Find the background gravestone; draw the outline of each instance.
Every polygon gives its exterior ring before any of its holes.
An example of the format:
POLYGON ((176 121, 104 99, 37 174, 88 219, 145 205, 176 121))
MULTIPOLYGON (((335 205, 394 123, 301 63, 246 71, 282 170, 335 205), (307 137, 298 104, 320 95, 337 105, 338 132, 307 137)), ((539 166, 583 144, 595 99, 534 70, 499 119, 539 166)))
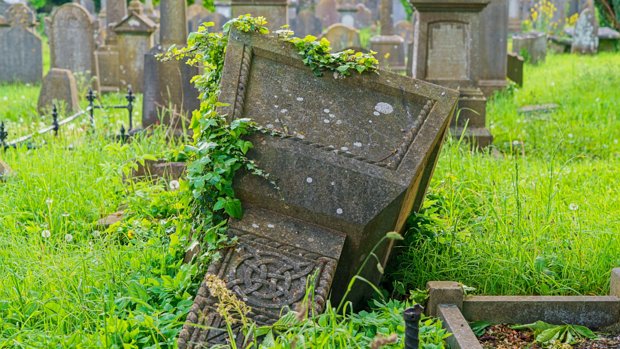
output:
MULTIPOLYGON (((235 180, 235 191, 246 207, 244 219, 230 221, 229 233, 239 238, 239 243, 223 252, 221 261, 210 266, 208 273, 219 276, 235 294, 252 308, 250 316, 260 324, 270 324, 278 318, 283 307, 293 307, 304 298, 308 278, 316 273, 315 307, 321 311, 330 293, 334 305, 343 297, 349 281, 358 270, 364 257, 390 231, 401 231, 412 209, 419 210, 458 97, 458 92, 406 77, 382 71, 378 74, 358 74, 342 79, 334 79, 331 73, 318 78, 303 63, 293 46, 276 38, 232 32, 226 52, 220 101, 227 104, 220 112, 230 119, 251 118, 265 131, 248 137, 255 147, 248 155, 276 181, 278 189, 262 178, 242 173, 235 180)), ((208 327, 222 328, 221 320, 213 309, 215 303, 204 283, 199 290, 178 342, 181 349, 202 347, 225 341, 225 335, 208 327)), ((357 285, 349 297, 357 306, 369 294, 364 286, 357 285)), ((376 283, 380 277, 374 262, 360 274, 376 283)), ((384 265, 391 249, 382 245, 377 254, 384 265)))
POLYGON ((532 64, 537 64, 545 61, 547 52, 547 42, 545 33, 537 32, 530 32, 526 33, 513 35, 512 40, 512 52, 525 58, 532 64))
POLYGON ((523 71, 524 59, 520 56, 514 53, 508 53, 507 58, 507 77, 514 82, 520 87, 524 86, 523 85, 523 71))
POLYGON ((51 22, 51 27, 49 31, 50 39, 51 63, 52 67, 66 69, 70 70, 74 73, 95 73, 94 53, 95 47, 95 19, 89 14, 87 10, 80 5, 73 3, 68 3, 59 7, 53 12, 51 22))
POLYGON ((483 9, 481 16, 481 41, 480 45, 481 51, 479 55, 480 77, 478 85, 488 98, 495 92, 504 89, 507 85, 506 77, 507 69, 507 62, 505 58, 507 54, 508 42, 508 7, 507 0, 491 0, 488 6, 483 9))
POLYGON ((46 77, 44 78, 38 100, 37 107, 38 111, 42 114, 48 111, 55 102, 60 108, 60 104, 64 104, 66 111, 71 113, 80 110, 77 86, 73 73, 70 70, 57 68, 51 68, 46 77))
POLYGON ((281 26, 289 24, 288 15, 288 0, 231 0, 231 18, 236 18, 241 15, 250 14, 255 17, 261 16, 266 17, 270 30, 278 30, 281 26))
MULTIPOLYGON (((460 90, 459 113, 452 123, 452 134, 456 137, 463 135, 479 147, 486 147, 492 143, 492 137, 486 126, 486 99, 478 84, 482 77, 481 54, 483 50, 481 46, 481 12, 491 0, 411 0, 411 4, 416 8, 412 65, 413 77, 460 90)), ((506 60, 504 55, 501 59, 506 60)))
POLYGON ((589 54, 593 54, 597 53, 599 43, 598 32, 598 24, 592 6, 583 10, 580 14, 574 29, 573 40, 571 48, 571 53, 589 54))
POLYGON ((334 24, 327 29, 322 36, 329 41, 334 52, 343 51, 341 50, 352 48, 359 49, 361 46, 359 35, 359 31, 354 28, 341 24, 334 24))
POLYGON ((0 82, 10 82, 37 83, 41 81, 42 77, 42 53, 41 40, 34 29, 35 21, 34 13, 25 5, 21 3, 17 3, 8 8, 4 24, 0 24, 0 82))
POLYGON ((310 35, 319 36, 322 31, 322 26, 321 22, 319 18, 315 16, 314 11, 310 9, 305 9, 299 12, 295 20, 294 33, 299 37, 305 37, 306 35, 310 35))
POLYGON ((320 0, 316 6, 315 11, 316 16, 320 19, 323 28, 327 28, 334 24, 338 23, 339 18, 339 14, 337 11, 337 4, 336 0, 320 0))

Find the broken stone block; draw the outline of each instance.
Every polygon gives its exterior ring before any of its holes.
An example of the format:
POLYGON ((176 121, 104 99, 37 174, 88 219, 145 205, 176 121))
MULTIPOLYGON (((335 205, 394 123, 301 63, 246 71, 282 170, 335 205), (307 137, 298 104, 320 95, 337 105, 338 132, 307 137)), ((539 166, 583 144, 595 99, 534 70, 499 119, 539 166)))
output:
MULTIPOLYGON (((308 282, 315 285, 314 308, 320 312, 329 296, 335 305, 343 298, 352 277, 357 274, 375 283, 382 277, 375 260, 360 271, 363 261, 388 232, 401 232, 411 211, 419 209, 432 174, 442 142, 458 99, 458 92, 422 81, 382 71, 377 74, 357 74, 344 78, 335 77, 331 72, 318 77, 305 65, 292 45, 276 38, 233 31, 230 35, 223 72, 220 101, 226 105, 219 112, 230 120, 250 117, 261 130, 248 138, 255 146, 247 155, 278 185, 247 173, 239 173, 235 180, 235 192, 245 206, 244 218, 229 222, 229 235, 238 237, 237 245, 223 251, 221 260, 210 267, 209 272, 225 281, 229 289, 252 308, 251 317, 259 324, 272 324, 285 308, 293 309, 303 300, 308 282)), ((214 310, 215 300, 203 282, 179 339, 179 348, 197 348, 227 341, 227 335, 212 329, 223 326, 222 320, 214 310)), ((370 287, 357 283, 347 298, 357 306, 371 295, 370 287)), ((375 252, 384 266, 392 248, 384 242, 375 252)))

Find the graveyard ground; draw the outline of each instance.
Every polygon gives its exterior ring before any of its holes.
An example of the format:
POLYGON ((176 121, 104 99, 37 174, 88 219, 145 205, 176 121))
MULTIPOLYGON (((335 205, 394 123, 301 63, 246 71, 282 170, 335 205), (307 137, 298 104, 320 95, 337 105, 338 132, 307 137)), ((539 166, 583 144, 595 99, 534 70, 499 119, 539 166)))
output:
MULTIPOLYGON (((473 287, 481 294, 607 294, 610 268, 620 265, 620 236, 616 233, 620 215, 619 177, 620 173, 620 97, 616 94, 620 81, 620 54, 600 54, 594 57, 550 56, 542 66, 526 66, 525 87, 498 96, 489 105, 490 130, 495 135, 495 148, 487 152, 471 153, 466 145, 450 139, 444 146, 423 212, 412 217, 406 242, 388 272, 387 288, 395 285, 395 294, 423 286, 427 280, 456 280, 473 287), (518 115, 519 106, 558 103, 559 109, 546 114, 518 115)), ((47 135, 36 139, 41 148, 8 150, 0 156, 16 173, 0 185, 0 276, 0 317, 0 346, 30 347, 35 344, 45 347, 99 346, 134 340, 135 346, 157 343, 161 346, 172 345, 188 309, 199 278, 195 265, 182 266, 178 239, 188 227, 177 224, 186 207, 182 191, 166 191, 169 184, 148 185, 121 180, 135 160, 174 153, 181 145, 168 143, 160 130, 151 138, 139 138, 127 145, 112 142, 105 135, 117 131, 125 115, 121 111, 108 119, 98 118, 98 132, 89 134, 86 122, 62 129, 59 140, 47 135), (93 224, 99 217, 114 212, 123 203, 129 213, 128 222, 103 232, 93 224)), ((32 106, 36 105, 37 86, 0 86, 0 114, 12 133, 9 140, 41 126, 32 106)), ((376 321, 394 318, 392 309, 402 303, 380 303, 376 321)), ((358 326, 367 313, 348 319, 358 326)))

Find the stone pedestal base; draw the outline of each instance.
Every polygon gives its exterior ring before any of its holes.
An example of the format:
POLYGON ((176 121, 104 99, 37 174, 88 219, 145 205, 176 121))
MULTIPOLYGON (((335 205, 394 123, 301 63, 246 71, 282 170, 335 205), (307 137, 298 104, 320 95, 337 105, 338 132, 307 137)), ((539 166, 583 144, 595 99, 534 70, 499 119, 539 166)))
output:
POLYGON ((370 50, 377 52, 376 56, 380 63, 380 67, 383 69, 395 72, 405 72, 406 70, 405 60, 406 56, 406 47, 404 39, 397 35, 378 35, 380 36, 375 36, 370 39, 370 50))
POLYGON ((488 98, 492 96, 495 92, 500 91, 506 88, 508 84, 507 80, 505 79, 503 80, 480 80, 478 83, 479 88, 480 88, 484 95, 488 98))
POLYGON ((461 95, 459 99, 457 113, 453 119, 451 125, 451 132, 454 137, 459 138, 464 134, 465 139, 469 141, 475 148, 484 148, 491 144, 493 139, 491 134, 486 128, 486 98, 480 89, 476 88, 474 89, 460 89, 461 95))

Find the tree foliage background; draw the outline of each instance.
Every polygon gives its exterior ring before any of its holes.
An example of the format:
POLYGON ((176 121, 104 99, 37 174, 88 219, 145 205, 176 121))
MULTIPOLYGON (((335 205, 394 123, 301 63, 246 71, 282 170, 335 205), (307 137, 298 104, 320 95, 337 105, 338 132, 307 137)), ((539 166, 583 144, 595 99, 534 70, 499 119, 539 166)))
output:
POLYGON ((596 5, 601 15, 601 25, 606 26, 613 27, 620 30, 620 0, 596 0, 596 5))

